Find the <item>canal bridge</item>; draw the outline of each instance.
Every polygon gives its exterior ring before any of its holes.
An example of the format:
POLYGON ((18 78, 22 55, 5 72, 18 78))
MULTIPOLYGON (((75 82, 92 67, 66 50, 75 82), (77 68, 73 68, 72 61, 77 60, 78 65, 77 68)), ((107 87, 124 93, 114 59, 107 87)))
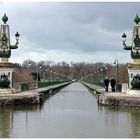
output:
MULTIPOLYGON (((140 137, 140 122, 138 117, 140 113, 138 109, 126 109, 118 108, 120 102, 113 97, 113 102, 116 108, 101 106, 99 105, 100 101, 99 97, 103 97, 101 101, 105 102, 107 97, 109 97, 104 95, 107 94, 104 90, 104 82, 105 76, 111 77, 110 70, 108 72, 108 67, 105 66, 100 69, 97 69, 94 73, 90 73, 87 75, 83 74, 83 77, 79 77, 77 82, 72 80, 72 76, 68 76, 68 74, 59 73, 55 71, 53 71, 51 65, 46 65, 43 67, 35 63, 30 63, 29 60, 25 69, 22 67, 26 72, 24 75, 20 74, 15 76, 16 81, 22 75, 24 80, 26 79, 26 82, 21 84, 13 82, 13 72, 17 64, 13 64, 8 61, 11 55, 11 49, 15 49, 18 48, 19 40, 19 36, 20 36, 18 32, 15 34, 16 40, 15 46, 10 44, 10 40, 9 25, 5 23, 9 20, 5 13, 2 19, 4 23, 1 27, 2 32, 1 33, 2 40, 1 51, 0 56, 2 61, 1 66, 0 73, 2 74, 4 71, 4 75, 1 75, 0 101, 0 137, 24 138, 104 138, 104 137, 108 138, 119 137, 117 138, 128 137, 140 137), (48 77, 48 79, 44 79, 43 77, 48 77), (104 96, 95 96, 100 94, 104 96), (31 76, 34 80, 33 82, 31 76)), ((119 84, 118 65, 118 61, 119 60, 115 59, 116 71, 116 83, 117 81, 116 91, 121 90, 121 86, 119 84)), ((131 51, 131 47, 127 48, 125 41, 123 43, 126 49, 131 51)), ((140 23, 140 20, 137 16, 136 21, 140 23)), ((135 57, 139 57, 135 51, 132 55, 136 54, 135 57)), ((77 67, 77 72, 79 72, 81 68, 77 67)), ((116 99, 118 93, 114 93, 116 99)), ((129 99, 126 95, 124 99, 129 99)), ((122 37, 126 38, 125 33, 122 37)), ((69 67, 65 70, 67 71, 69 67)), ((19 68, 21 73, 20 66, 19 68)))

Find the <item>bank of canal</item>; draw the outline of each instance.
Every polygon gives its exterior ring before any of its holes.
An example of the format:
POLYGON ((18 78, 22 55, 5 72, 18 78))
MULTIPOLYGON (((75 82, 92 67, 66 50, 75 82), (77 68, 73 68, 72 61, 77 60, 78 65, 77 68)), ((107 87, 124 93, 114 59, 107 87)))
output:
POLYGON ((72 81, 68 82, 67 82, 59 84, 52 85, 41 88, 33 89, 35 90, 30 90, 23 92, 11 94, 0 94, 0 106, 9 105, 23 105, 27 104, 25 105, 37 104, 41 104, 46 98, 51 96, 52 95, 53 95, 60 90, 66 86, 72 83, 72 81))
POLYGON ((98 106, 96 96, 94 96, 88 91, 86 87, 79 83, 73 83, 66 87, 50 98, 47 99, 42 105, 18 106, 12 106, 14 107, 6 106, 0 107, 0 137, 28 138, 112 138, 116 137, 117 138, 140 137, 140 120, 139 118, 140 114, 140 110, 136 108, 122 108, 98 106))

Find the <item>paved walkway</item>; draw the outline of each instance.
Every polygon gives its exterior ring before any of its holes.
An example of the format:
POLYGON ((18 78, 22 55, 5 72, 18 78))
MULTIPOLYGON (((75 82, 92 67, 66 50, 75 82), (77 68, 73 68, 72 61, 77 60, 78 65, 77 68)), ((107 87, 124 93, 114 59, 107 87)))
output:
POLYGON ((103 94, 104 92, 104 88, 103 87, 92 84, 85 82, 82 81, 80 82, 89 88, 94 91, 96 91, 103 94))
POLYGON ((85 82, 80 82, 82 83, 86 86, 94 91, 94 90, 97 91, 97 92, 109 97, 114 97, 123 98, 121 97, 126 98, 133 98, 140 97, 140 94, 131 94, 129 95, 121 92, 117 92, 116 90, 116 92, 112 92, 110 86, 109 88, 109 92, 105 92, 105 91, 104 87, 99 86, 95 85, 85 82))
POLYGON ((108 91, 110 92, 105 92, 105 89, 102 87, 94 85, 89 83, 84 82, 80 82, 82 83, 86 86, 94 91, 94 90, 97 91, 95 94, 100 93, 102 94, 98 94, 97 99, 97 101, 99 104, 113 106, 120 106, 135 107, 140 107, 140 92, 137 92, 137 94, 127 94, 120 92, 114 92, 108 91))
POLYGON ((45 87, 32 90, 22 92, 18 93, 10 94, 0 94, 0 99, 10 99, 17 98, 15 99, 19 98, 17 99, 22 98, 24 98, 33 97, 40 94, 42 92, 56 88, 67 84, 71 82, 67 82, 65 83, 54 85, 52 85, 45 87))

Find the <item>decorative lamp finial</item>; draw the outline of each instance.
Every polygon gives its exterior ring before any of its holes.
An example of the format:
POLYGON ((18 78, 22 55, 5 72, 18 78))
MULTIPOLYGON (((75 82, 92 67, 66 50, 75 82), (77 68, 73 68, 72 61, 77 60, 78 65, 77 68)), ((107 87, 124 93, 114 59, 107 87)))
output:
POLYGON ((8 20, 8 17, 7 17, 5 12, 3 18, 2 16, 2 21, 3 21, 5 25, 8 20))
POLYGON ((127 37, 125 33, 123 33, 122 38, 126 38, 127 37))
POLYGON ((139 24, 140 20, 139 16, 137 15, 139 14, 137 14, 134 20, 137 25, 139 24))

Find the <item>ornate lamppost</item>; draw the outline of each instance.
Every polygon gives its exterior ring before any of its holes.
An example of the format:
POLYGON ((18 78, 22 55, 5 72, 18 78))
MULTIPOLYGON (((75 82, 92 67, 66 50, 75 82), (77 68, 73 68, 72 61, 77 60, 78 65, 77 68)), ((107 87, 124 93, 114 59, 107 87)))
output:
POLYGON ((102 82, 107 76, 107 72, 108 68, 107 66, 103 66, 100 70, 102 73, 102 80, 101 78, 102 82))
POLYGON ((10 58, 11 54, 11 49, 17 49, 18 47, 19 41, 18 43, 19 39, 19 35, 20 36, 18 32, 15 34, 16 39, 16 43, 13 45, 10 44, 10 33, 9 26, 6 22, 8 21, 8 17, 6 15, 5 13, 3 17, 2 16, 2 21, 5 23, 1 25, 0 41, 0 57, 2 62, 8 62, 8 58, 10 58))
POLYGON ((119 76, 118 78, 119 75, 118 70, 118 66, 119 62, 118 59, 115 59, 114 63, 116 66, 116 81, 118 85, 119 81, 119 76))
POLYGON ((12 83, 13 79, 12 81, 12 74, 15 67, 15 64, 8 62, 9 57, 10 59, 11 53, 11 49, 16 49, 18 48, 19 40, 19 36, 20 36, 18 32, 15 35, 16 39, 16 43, 13 45, 10 44, 10 31, 8 23, 7 25, 8 18, 5 13, 3 17, 2 16, 2 21, 5 22, 1 25, 0 34, 0 56, 1 60, 0 65, 0 93, 13 93, 14 91, 12 87, 13 84, 12 83), (6 89, 6 90, 3 89, 7 88, 6 89))
POLYGON ((128 65, 129 82, 129 89, 128 94, 138 93, 136 92, 140 93, 140 24, 139 26, 140 19, 138 15, 139 14, 137 14, 134 20, 135 23, 133 31, 132 41, 132 45, 128 46, 126 44, 126 37, 127 37, 125 33, 123 33, 122 38, 123 38, 123 42, 124 50, 129 50, 131 51, 130 55, 131 53, 131 57, 133 60, 133 62, 129 64, 128 65))
POLYGON ((30 77, 30 69, 31 63, 30 59, 28 59, 28 63, 27 68, 28 66, 28 70, 27 75, 28 73, 27 79, 27 83, 30 83, 30 79, 29 81, 30 77))

